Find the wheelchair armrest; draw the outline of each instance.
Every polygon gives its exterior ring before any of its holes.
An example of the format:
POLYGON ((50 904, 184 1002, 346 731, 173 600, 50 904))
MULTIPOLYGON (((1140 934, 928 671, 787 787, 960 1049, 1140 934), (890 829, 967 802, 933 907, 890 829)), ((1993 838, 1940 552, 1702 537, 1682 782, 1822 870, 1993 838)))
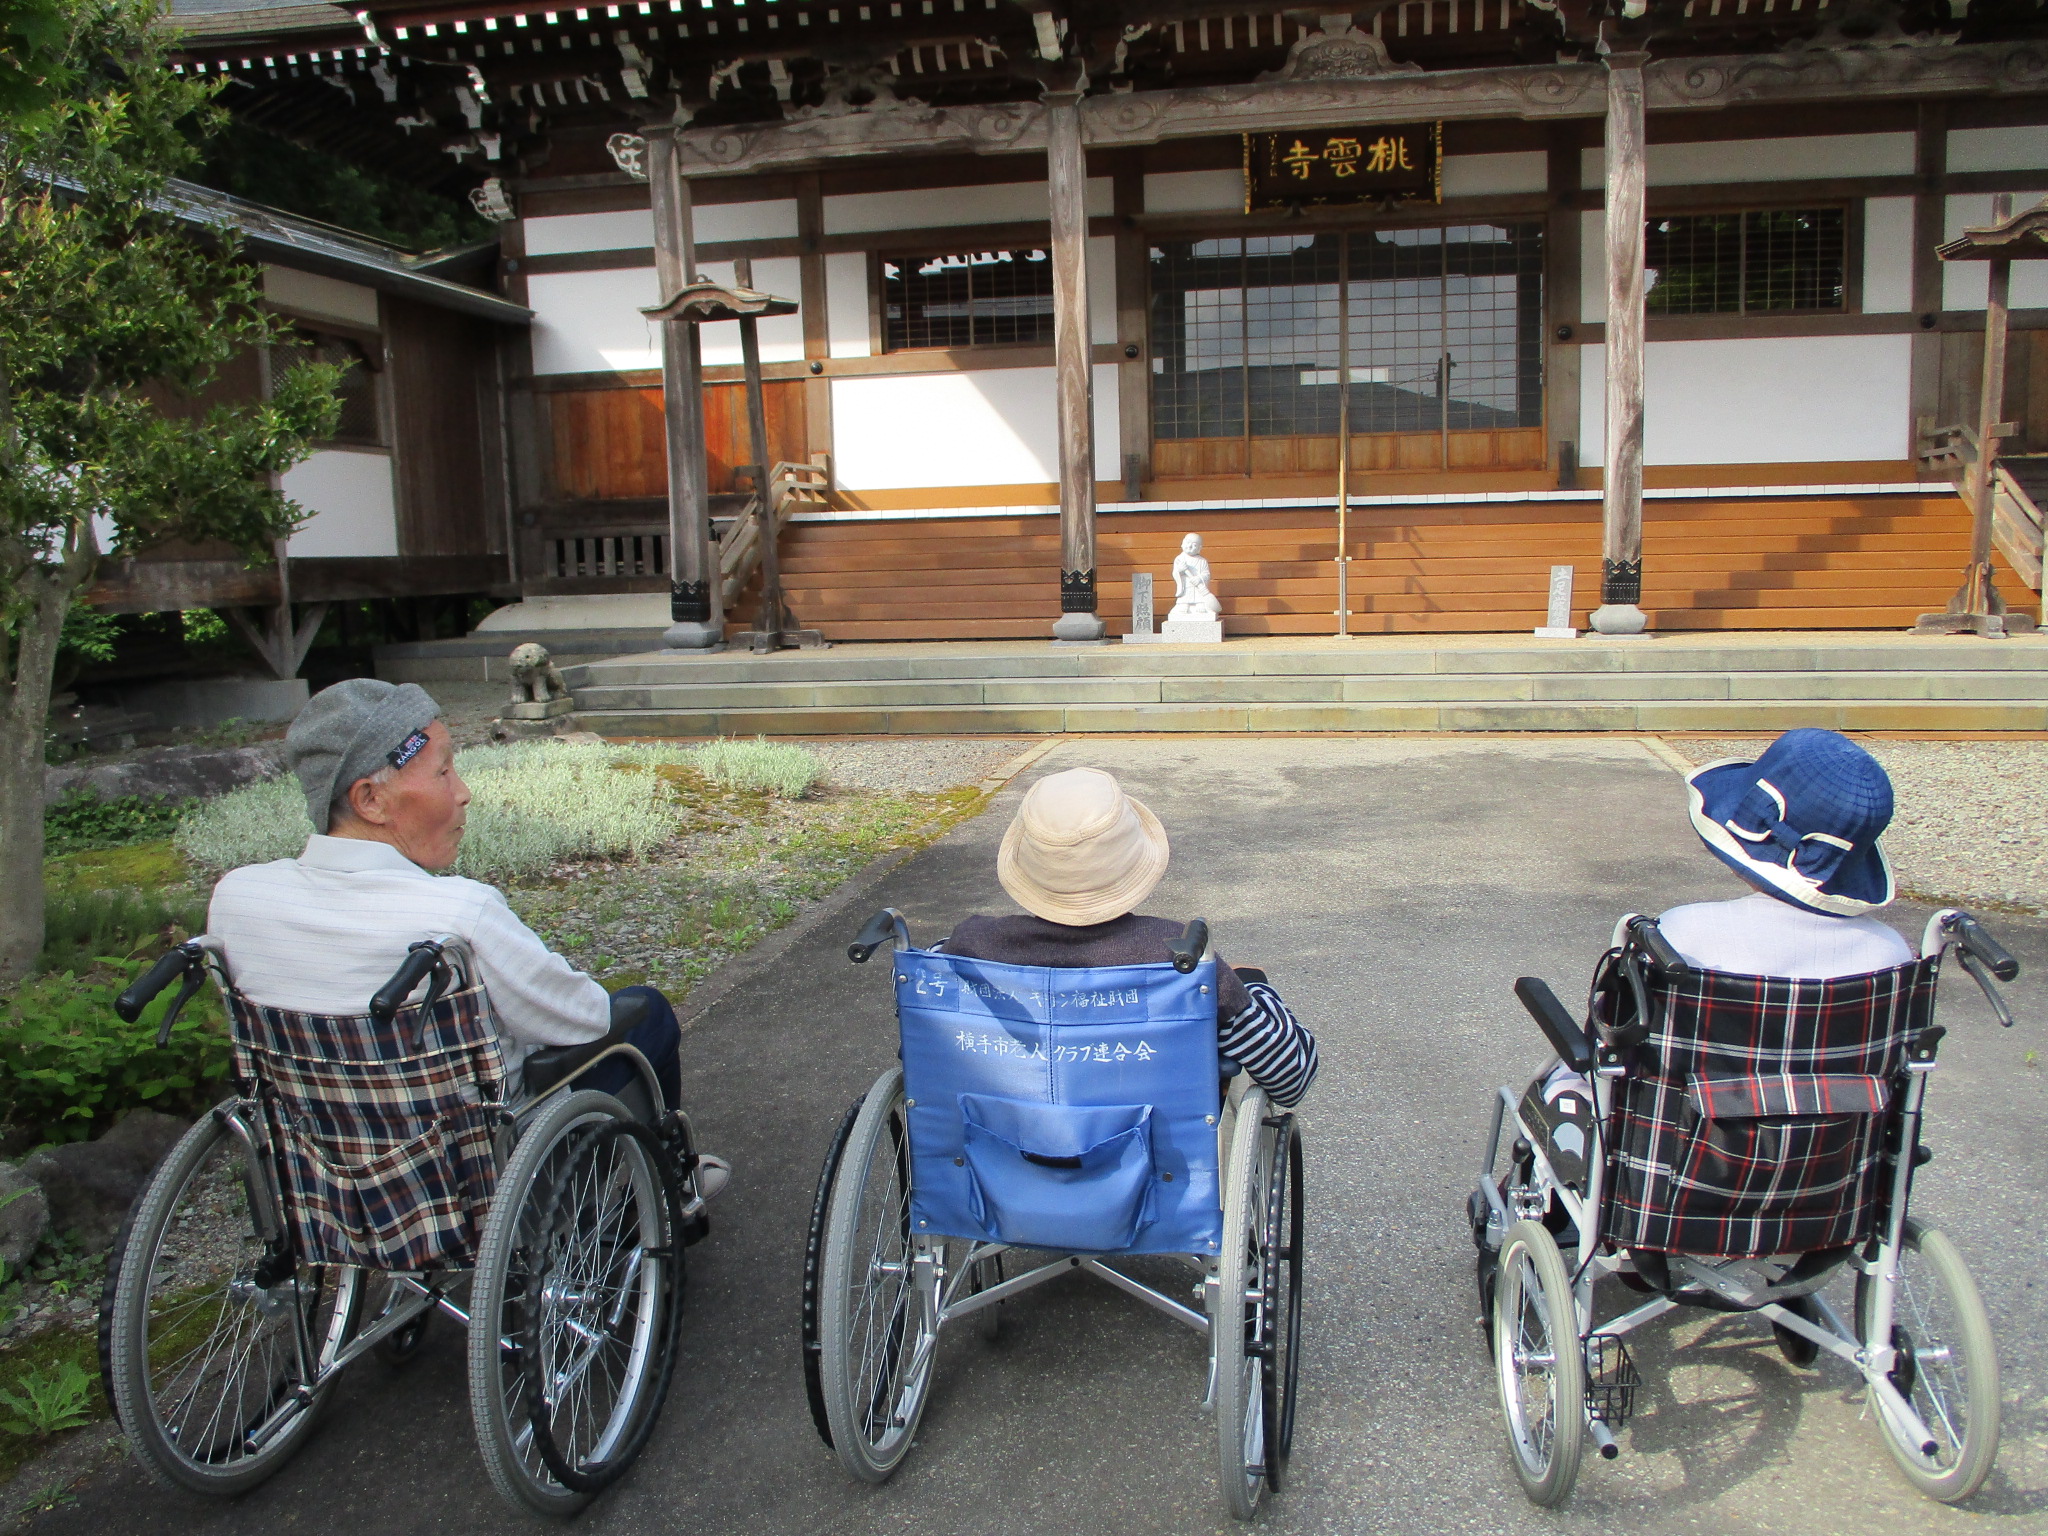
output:
POLYGON ((631 1032, 646 1020, 652 1005, 645 993, 612 994, 610 1001, 611 1023, 606 1034, 594 1040, 570 1046, 546 1047, 532 1052, 526 1057, 523 1067, 524 1092, 531 1098, 574 1076, 605 1051, 626 1041, 631 1032))
POLYGON ((1593 1050, 1584 1028, 1570 1016, 1547 983, 1537 977, 1520 977, 1514 984, 1514 993, 1542 1030, 1558 1055, 1574 1072, 1585 1073, 1593 1062, 1593 1050))

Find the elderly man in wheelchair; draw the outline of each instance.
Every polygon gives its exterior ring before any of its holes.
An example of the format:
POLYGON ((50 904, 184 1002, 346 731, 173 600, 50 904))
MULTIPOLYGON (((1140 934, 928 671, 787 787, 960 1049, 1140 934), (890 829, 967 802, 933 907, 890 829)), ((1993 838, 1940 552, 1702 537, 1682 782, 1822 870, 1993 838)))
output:
POLYGON ((915 949, 900 913, 879 912, 848 951, 860 963, 888 942, 902 1057, 851 1108, 828 1153, 814 1205, 804 1273, 803 1338, 806 1381, 816 1428, 855 1477, 885 1481, 911 1448, 930 1389, 940 1328, 975 1313, 988 1336, 1008 1298, 1065 1273, 1085 1271, 1207 1336, 1222 1493, 1233 1515, 1248 1519, 1281 1478, 1291 1442, 1301 1263, 1302 1147, 1291 1112, 1316 1074, 1316 1046, 1260 972, 1225 968, 1208 947, 1207 929, 1134 914, 1166 869, 1168 844, 1156 818, 1104 773, 1081 768, 1033 785, 1001 846, 999 880, 1030 916, 968 918, 939 946, 915 949), (1173 1254, 1192 1264, 1192 1304, 1137 1277, 1121 1258, 1173 1254))
POLYGON ((695 1152, 680 1100, 677 1023, 664 998, 650 987, 612 994, 547 950, 490 886, 432 874, 453 864, 468 801, 437 706, 419 687, 356 679, 323 691, 300 713, 285 741, 316 829, 300 857, 232 871, 216 887, 206 935, 170 952, 116 1004, 130 1020, 174 980, 183 980, 160 1029, 210 976, 228 1004, 237 1092, 185 1135, 138 1197, 110 1262, 101 1353, 108 1397, 136 1455, 163 1482, 228 1495, 262 1482, 305 1441, 341 1370, 368 1351, 398 1365, 415 1353, 436 1311, 468 1324, 467 1371, 478 1444, 495 1487, 518 1506, 569 1515, 624 1471, 646 1442, 669 1387, 686 1245, 706 1232, 705 1202, 726 1182, 726 1164, 695 1152))
POLYGON ((1949 952, 1984 991, 2003 1025, 2013 1021, 1991 980, 2016 977, 2018 966, 1967 913, 1940 911, 1927 924, 1919 954, 1873 915, 1893 898, 1892 878, 1877 841, 1892 816, 1892 785, 1870 754, 1833 732, 1803 729, 1785 734, 1756 760, 1713 763, 1690 775, 1692 823, 1708 849, 1755 887, 1755 895, 1623 918, 1595 975, 1586 1025, 1574 1020, 1540 979, 1522 977, 1515 989, 1559 1057, 1521 1096, 1499 1090, 1469 1213, 1513 1465, 1530 1500, 1555 1506, 1571 1494, 1587 1440, 1612 1459, 1639 1384, 1627 1337, 1676 1307, 1761 1315, 1789 1363, 1803 1368, 1827 1353, 1861 1375, 1878 1431, 1907 1480, 1926 1496, 1950 1503, 1970 1496, 1989 1473, 1999 1438, 1998 1362, 1984 1306, 1954 1245, 1908 1212, 1914 1171, 1930 1159, 1921 1137, 1925 1091, 1945 1029, 1933 1021, 1939 968, 1949 952), (1600 1306, 1599 1283, 1611 1278, 1633 1295, 1619 1312, 1600 1306), (1841 1274, 1854 1278, 1848 1317, 1822 1293, 1841 1274), (1512 1124, 1507 1169, 1499 1170, 1504 1124, 1512 1124))

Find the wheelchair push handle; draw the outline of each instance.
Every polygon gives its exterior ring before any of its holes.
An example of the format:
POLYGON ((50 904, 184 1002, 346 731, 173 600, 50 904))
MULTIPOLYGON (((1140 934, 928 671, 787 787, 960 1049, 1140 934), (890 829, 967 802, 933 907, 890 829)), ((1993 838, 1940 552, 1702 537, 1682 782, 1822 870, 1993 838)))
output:
POLYGON ((1181 974, 1190 974, 1206 955, 1209 944, 1209 930, 1205 920, 1197 918, 1190 921, 1179 939, 1168 941, 1167 947, 1171 955, 1173 968, 1181 974))
POLYGON ((159 1048, 168 1046, 175 1023, 183 1008, 205 982, 205 945, 196 939, 181 944, 165 954, 139 979, 118 996, 114 1005, 117 1016, 127 1023, 137 1022, 145 1009, 174 979, 182 978, 182 985, 167 1009, 157 1031, 156 1044, 159 1048))
POLYGON ((893 908, 883 908, 870 917, 847 950, 849 960, 855 964, 865 964, 883 944, 893 938, 897 949, 910 947, 907 923, 901 912, 893 908))
POLYGON ((1534 976, 1523 976, 1514 983, 1515 995, 1541 1029, 1557 1054, 1574 1072, 1585 1073, 1593 1063, 1593 1050, 1585 1030, 1569 1013, 1545 981, 1534 976))
POLYGON ((1660 970, 1675 976, 1687 974, 1692 969, 1663 935, 1655 920, 1647 917, 1636 917, 1628 923, 1628 933, 1660 970))
POLYGON ((429 1007, 439 998, 448 978, 442 964, 445 940, 428 939, 416 942, 409 947, 408 955, 395 974, 371 999, 368 1012, 379 1024, 388 1024, 418 985, 431 974, 439 973, 422 1006, 429 1007))
POLYGON ((1990 971, 1999 981, 2010 982, 2017 978, 2020 968, 2017 960, 1994 939, 1980 921, 1967 913, 1957 914, 1955 925, 1956 938, 1966 958, 1974 958, 1990 971))

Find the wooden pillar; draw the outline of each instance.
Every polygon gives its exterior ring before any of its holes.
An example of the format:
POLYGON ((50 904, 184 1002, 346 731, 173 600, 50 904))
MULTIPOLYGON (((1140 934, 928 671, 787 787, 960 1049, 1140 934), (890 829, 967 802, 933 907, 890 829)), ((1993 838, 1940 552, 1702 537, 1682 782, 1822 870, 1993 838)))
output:
POLYGON ((797 193, 801 318, 804 354, 810 374, 804 388, 806 456, 816 463, 822 455, 829 461, 833 446, 830 380, 821 376, 830 353, 826 259, 822 251, 823 209, 821 178, 815 172, 799 178, 797 193))
POLYGON ((1047 146, 1053 276, 1061 540, 1060 617, 1052 628, 1056 642, 1101 644, 1106 629, 1096 610, 1094 460, 1091 337, 1087 267, 1086 165, 1079 114, 1079 90, 1047 92, 1047 146))
POLYGON ((1917 104, 1912 232, 1911 305, 1918 325, 1911 338, 1909 441, 1916 459, 1930 450, 1929 433, 1950 423, 1940 420, 1943 335, 1939 325, 1943 308, 1944 272, 1937 251, 1946 238, 1946 171, 1948 104, 1937 101, 1917 104))
POLYGON ((1551 125, 1547 150, 1547 201, 1544 286, 1546 331, 1545 410, 1551 467, 1559 489, 1575 489, 1582 437, 1579 327, 1582 323, 1581 208, 1581 143, 1576 122, 1551 125))
POLYGON ((1607 280, 1602 603, 1589 620, 1593 629, 1601 634, 1637 634, 1647 626, 1640 605, 1644 406, 1645 249, 1645 198, 1644 53, 1609 53, 1605 129, 1605 247, 1607 280))
POLYGON ((1141 500, 1143 483, 1152 477, 1151 458, 1152 428, 1148 287, 1149 243, 1139 223, 1144 211, 1144 173, 1138 151, 1126 151, 1114 174, 1115 264, 1117 338, 1123 357, 1117 368, 1122 478, 1126 500, 1141 500))
MULTIPOLYGON (((662 321, 662 365, 669 515, 671 623, 662 640, 666 648, 689 650, 722 649, 724 629, 717 552, 710 525, 698 327, 681 320, 662 321)), ((689 282, 694 259, 689 185, 678 173, 672 131, 652 130, 646 136, 646 160, 655 235, 657 278, 664 303, 689 282)))

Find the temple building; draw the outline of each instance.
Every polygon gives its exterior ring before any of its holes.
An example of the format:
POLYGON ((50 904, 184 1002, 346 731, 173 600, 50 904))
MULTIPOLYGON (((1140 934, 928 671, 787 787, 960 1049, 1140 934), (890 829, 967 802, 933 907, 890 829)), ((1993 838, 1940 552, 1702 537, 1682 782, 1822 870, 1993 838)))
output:
MULTIPOLYGON (((754 620, 760 576, 730 555, 733 527, 759 490, 778 508, 780 588, 795 619, 834 640, 1118 635, 1128 623, 1133 570, 1165 571, 1186 532, 1202 533, 1231 635, 1521 630, 1543 623, 1552 566, 1574 566, 1573 623, 1638 610, 1653 630, 1900 628, 1949 601, 1972 543, 1943 433, 1979 421, 1986 265, 1939 260, 1939 247, 2048 192, 2048 20, 2038 0, 1625 0, 1391 0, 1335 13, 1189 0, 641 0, 543 9, 522 0, 206 6, 179 0, 180 69, 231 82, 222 100, 249 123, 469 198, 499 234, 475 270, 465 363, 442 378, 379 373, 406 396, 384 430, 459 437, 466 468, 443 488, 398 489, 394 514, 320 512, 318 554, 482 561, 499 595, 610 597, 620 615, 665 601, 671 644, 698 644, 754 620), (791 300, 753 320, 688 320, 672 301, 692 279, 791 300), (756 331, 764 446, 749 429, 741 324, 756 331)), ((2022 488, 2048 444, 2048 262, 2013 267, 2000 448, 2022 488)), ((422 301, 335 277, 277 282, 287 305, 327 304, 336 346, 370 347, 422 301)), ((2030 493, 2016 490, 1993 556, 1998 590, 2015 614, 2039 609, 2041 531, 2030 493)))

